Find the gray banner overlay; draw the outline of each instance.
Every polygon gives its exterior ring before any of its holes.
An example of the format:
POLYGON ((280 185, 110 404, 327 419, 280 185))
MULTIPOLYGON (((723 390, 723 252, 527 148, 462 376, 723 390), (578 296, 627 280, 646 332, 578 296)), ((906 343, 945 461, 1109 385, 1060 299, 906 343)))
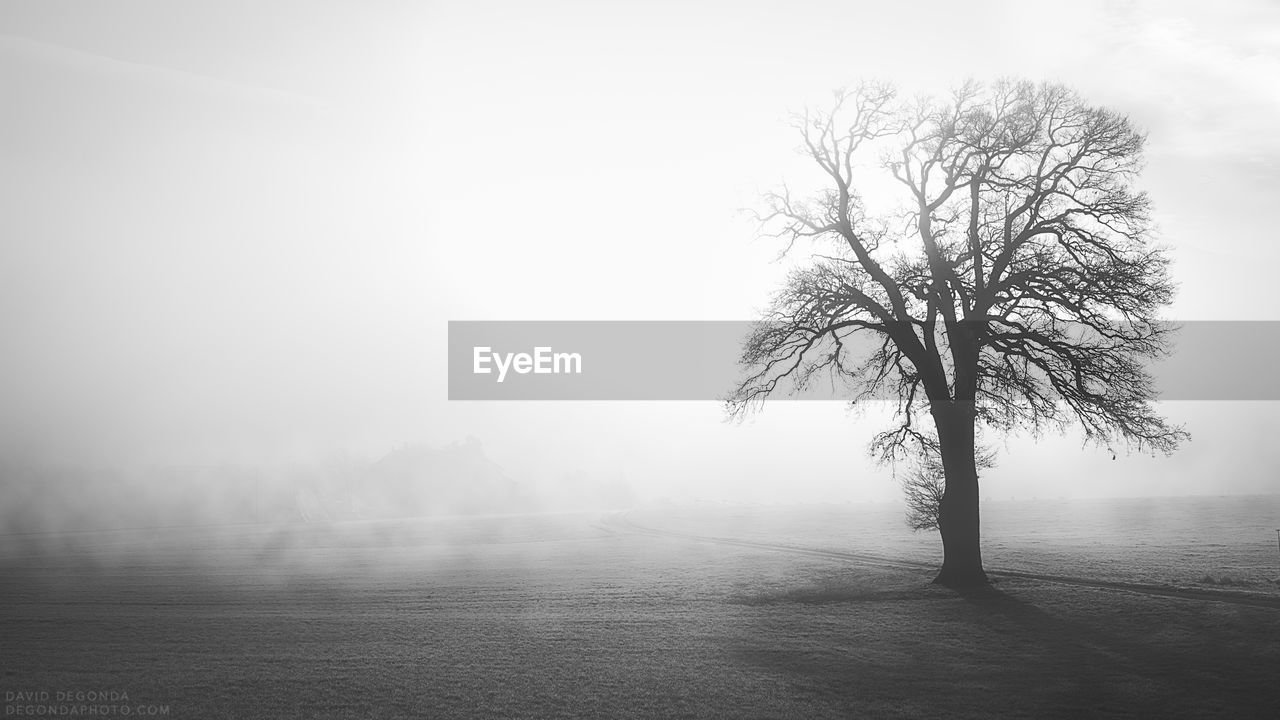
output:
MULTIPOLYGON (((745 371, 738 363, 742 344, 753 323, 734 321, 451 321, 448 325, 449 400, 721 400, 733 390, 745 371)), ((1170 357, 1151 362, 1151 369, 1162 400, 1280 400, 1280 386, 1275 367, 1280 354, 1280 321, 1202 321, 1181 323, 1170 357)), ((775 399, 847 400, 847 389, 822 377, 798 395, 780 387, 775 399)))

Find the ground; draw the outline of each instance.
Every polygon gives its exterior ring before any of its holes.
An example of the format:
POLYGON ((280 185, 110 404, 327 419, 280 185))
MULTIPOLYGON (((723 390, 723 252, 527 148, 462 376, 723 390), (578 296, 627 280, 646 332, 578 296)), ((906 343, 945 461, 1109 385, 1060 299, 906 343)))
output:
POLYGON ((1235 601, 1066 584, 1026 577, 1001 577, 989 592, 960 593, 930 585, 931 569, 769 547, 756 533, 751 546, 653 533, 656 515, 606 516, 583 514, 344 524, 320 528, 188 530, 106 535, 57 550, 31 544, 8 547, 0 589, 0 667, 7 717, 30 709, 16 692, 127 691, 130 706, 165 707, 178 718, 387 718, 391 717, 648 718, 881 718, 1280 717, 1280 606, 1235 601))

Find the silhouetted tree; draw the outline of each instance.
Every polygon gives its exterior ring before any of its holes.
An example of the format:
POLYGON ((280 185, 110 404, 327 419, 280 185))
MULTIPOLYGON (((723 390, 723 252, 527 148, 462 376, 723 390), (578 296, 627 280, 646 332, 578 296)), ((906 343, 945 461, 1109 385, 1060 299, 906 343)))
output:
MULTIPOLYGON (((942 503, 946 488, 945 471, 937 441, 931 437, 922 442, 921 453, 912 459, 910 466, 900 481, 907 507, 906 522, 915 531, 939 529, 942 503)), ((976 453, 976 469, 981 470, 994 466, 994 452, 980 448, 976 453)))
POLYGON ((914 531, 939 529, 941 504, 945 493, 945 472, 940 456, 932 453, 926 453, 919 458, 902 481, 902 486, 907 507, 907 523, 914 531))
POLYGON ((1002 431, 1082 425, 1087 439, 1105 445, 1121 439, 1135 449, 1171 452, 1185 435, 1153 412, 1154 387, 1143 361, 1166 353, 1173 328, 1156 317, 1173 296, 1166 255, 1153 244, 1148 197, 1133 189, 1145 138, 1123 114, 1090 105, 1064 86, 1002 81, 988 86, 970 82, 941 99, 900 100, 892 87, 870 84, 836 95, 832 109, 796 118, 804 152, 823 173, 825 189, 801 201, 785 188, 766 196, 767 211, 759 214, 766 234, 784 241, 784 256, 803 240, 815 243, 811 259, 793 272, 745 343, 741 360, 749 370, 727 403, 734 416, 755 408, 780 387, 804 387, 819 375, 843 380, 854 403, 878 397, 896 402, 896 425, 873 438, 871 449, 883 461, 921 454, 934 437, 946 480, 937 515, 945 556, 936 582, 956 586, 983 584, 975 433, 980 426, 1002 431), (858 191, 878 173, 900 192, 901 208, 873 212, 858 191))

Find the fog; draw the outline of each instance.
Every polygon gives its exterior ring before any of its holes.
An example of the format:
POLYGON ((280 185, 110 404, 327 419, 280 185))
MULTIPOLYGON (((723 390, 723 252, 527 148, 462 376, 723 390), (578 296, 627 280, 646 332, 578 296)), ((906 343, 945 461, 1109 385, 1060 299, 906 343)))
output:
MULTIPOLYGON (((492 503, 474 506, 473 492, 436 490, 432 512, 606 509, 647 502, 895 502, 899 493, 891 471, 868 460, 865 443, 887 421, 884 407, 851 411, 839 402, 773 402, 746 423, 729 423, 717 402, 448 402, 445 324, 450 320, 752 319, 787 269, 739 211, 784 179, 800 187, 812 180, 785 122, 787 112, 823 102, 831 90, 863 77, 886 78, 925 93, 964 79, 1014 75, 1065 81, 1090 98, 1128 112, 1151 133, 1145 176, 1182 291, 1168 317, 1185 320, 1280 319, 1271 290, 1277 252, 1267 208, 1280 190, 1279 10, 1263 1, 1209 9, 1187 2, 1075 3, 1069 15, 985 3, 889 9, 885 3, 388 3, 71 3, 40 1, 0 6, 0 288, 0 457, 8 533, 159 524, 355 519, 395 514, 371 479, 405 462, 427 475, 480 478, 492 503)), ((1161 407, 1194 438, 1171 459, 1083 449, 1078 436, 993 440, 1003 455, 982 482, 988 499, 1275 493, 1280 412, 1273 402, 1165 402, 1161 407)))

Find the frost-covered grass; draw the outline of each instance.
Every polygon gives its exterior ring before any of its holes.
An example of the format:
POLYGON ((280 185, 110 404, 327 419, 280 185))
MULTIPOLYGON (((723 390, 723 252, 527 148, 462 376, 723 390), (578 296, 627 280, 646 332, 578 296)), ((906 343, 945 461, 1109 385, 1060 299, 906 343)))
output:
MULTIPOLYGON (((173 718, 369 717, 694 718, 815 717, 1275 717, 1280 701, 1274 670, 1280 666, 1280 611, 1005 579, 989 592, 961 594, 929 585, 930 572, 874 569, 822 558, 626 533, 589 515, 563 515, 355 524, 323 528, 170 531, 92 551, 83 543, 54 554, 11 553, 0 574, 0 685, 7 691, 123 690, 133 703, 168 704, 173 718)), ((751 533, 768 538, 758 513, 751 533)), ((669 516, 670 523, 693 521, 690 512, 669 516)))

